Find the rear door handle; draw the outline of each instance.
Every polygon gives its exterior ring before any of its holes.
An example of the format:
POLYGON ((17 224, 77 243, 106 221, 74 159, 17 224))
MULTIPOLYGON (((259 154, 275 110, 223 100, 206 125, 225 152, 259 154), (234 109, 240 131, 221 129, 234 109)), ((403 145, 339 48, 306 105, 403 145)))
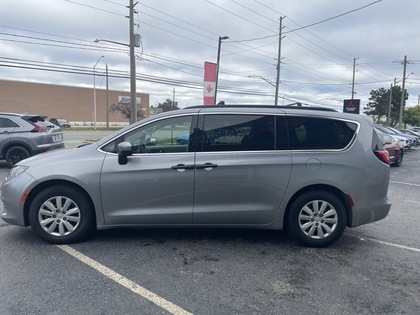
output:
POLYGON ((179 165, 172 166, 171 169, 176 170, 181 170, 194 169, 194 165, 189 165, 181 164, 177 164, 179 165))
POLYGON ((218 167, 218 165, 216 164, 210 163, 206 163, 201 165, 196 165, 196 167, 194 168, 199 169, 204 169, 208 170, 218 167))

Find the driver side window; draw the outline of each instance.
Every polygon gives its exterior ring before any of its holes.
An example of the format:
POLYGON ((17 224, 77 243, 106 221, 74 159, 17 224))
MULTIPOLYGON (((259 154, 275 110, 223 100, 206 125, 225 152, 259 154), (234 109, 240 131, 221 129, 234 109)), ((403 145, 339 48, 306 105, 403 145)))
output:
POLYGON ((182 117, 177 117, 160 120, 146 125, 136 129, 124 135, 122 141, 127 141, 131 143, 133 148, 133 153, 137 154, 154 153, 164 153, 187 152, 188 148, 190 131, 191 130, 192 116, 180 116, 182 117))

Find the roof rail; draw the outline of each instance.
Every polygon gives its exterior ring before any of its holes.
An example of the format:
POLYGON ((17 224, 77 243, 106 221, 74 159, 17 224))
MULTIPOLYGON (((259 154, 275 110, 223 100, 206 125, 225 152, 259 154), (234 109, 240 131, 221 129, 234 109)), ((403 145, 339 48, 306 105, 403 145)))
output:
POLYGON ((305 110, 324 111, 328 111, 337 112, 337 110, 330 108, 322 107, 306 106, 302 106, 302 104, 297 102, 292 104, 286 105, 267 105, 245 104, 226 104, 219 102, 218 104, 214 105, 201 105, 189 106, 183 109, 194 108, 210 108, 214 106, 216 107, 220 106, 228 108, 229 107, 237 107, 250 108, 252 107, 257 108, 288 109, 305 110))

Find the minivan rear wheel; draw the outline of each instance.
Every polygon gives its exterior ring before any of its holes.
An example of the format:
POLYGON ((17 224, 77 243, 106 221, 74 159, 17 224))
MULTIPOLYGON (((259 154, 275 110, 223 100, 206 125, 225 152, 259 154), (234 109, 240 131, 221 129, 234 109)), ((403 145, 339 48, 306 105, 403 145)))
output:
POLYGON ((25 148, 21 146, 13 146, 6 151, 5 158, 6 162, 9 167, 13 167, 14 164, 31 156, 30 152, 25 148))
POLYGON ((287 220, 287 228, 292 237, 301 244, 312 247, 324 247, 332 244, 338 240, 345 230, 347 218, 345 209, 342 202, 332 193, 324 191, 311 191, 301 195, 292 203, 287 220))
POLYGON ((29 222, 35 234, 48 243, 59 244, 67 244, 77 242, 82 240, 95 230, 94 221, 94 215, 89 202, 84 194, 68 186, 59 185, 46 188, 37 195, 31 204, 29 211, 29 222))

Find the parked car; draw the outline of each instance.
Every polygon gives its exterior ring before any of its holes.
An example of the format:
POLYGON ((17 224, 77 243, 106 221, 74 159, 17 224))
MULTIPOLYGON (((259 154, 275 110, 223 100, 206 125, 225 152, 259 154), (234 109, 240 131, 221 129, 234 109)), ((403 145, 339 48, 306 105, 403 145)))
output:
POLYGON ((408 138, 412 140, 413 146, 417 146, 418 144, 418 137, 405 133, 404 133, 397 129, 390 126, 385 126, 383 127, 389 130, 390 130, 396 134, 407 137, 408 138))
POLYGON ((418 146, 419 139, 418 138, 418 137, 413 135, 402 132, 399 130, 390 126, 384 126, 384 128, 385 128, 392 131, 396 134, 400 135, 405 136, 412 140, 413 144, 413 146, 418 146))
POLYGON ((54 149, 60 148, 64 148, 63 134, 60 128, 44 120, 46 116, 6 113, 0 113, 0 159, 5 160, 9 167, 11 167, 18 162, 31 156, 54 149))
POLYGON ((387 134, 391 135, 394 138, 400 141, 401 145, 405 148, 403 149, 411 149, 414 145, 414 140, 406 135, 398 133, 398 134, 393 131, 390 130, 381 125, 375 125, 375 128, 380 131, 387 134))
POLYGON ((346 227, 355 227, 385 218, 392 204, 387 197, 390 173, 389 156, 373 127, 373 121, 366 116, 342 113, 318 107, 221 105, 192 107, 151 116, 124 128, 92 144, 28 159, 15 165, 2 184, 1 197, 5 208, 0 217, 6 222, 21 226, 31 226, 36 235, 47 242, 64 244, 81 241, 97 229, 117 227, 220 227, 288 230, 294 239, 307 246, 320 247, 331 245, 340 238, 346 227), (186 143, 177 143, 176 138, 189 133, 186 143))
POLYGON ((412 136, 415 137, 416 145, 417 146, 419 146, 420 144, 420 132, 417 132, 413 130, 407 129, 400 129, 399 131, 404 134, 407 134, 412 136))
POLYGON ((64 128, 70 128, 71 126, 69 122, 66 119, 62 118, 51 118, 49 121, 57 126, 64 128))
POLYGON ((389 155, 390 165, 400 167, 402 164, 404 154, 404 150, 402 146, 400 141, 391 136, 376 129, 375 129, 385 149, 388 151, 389 155))

